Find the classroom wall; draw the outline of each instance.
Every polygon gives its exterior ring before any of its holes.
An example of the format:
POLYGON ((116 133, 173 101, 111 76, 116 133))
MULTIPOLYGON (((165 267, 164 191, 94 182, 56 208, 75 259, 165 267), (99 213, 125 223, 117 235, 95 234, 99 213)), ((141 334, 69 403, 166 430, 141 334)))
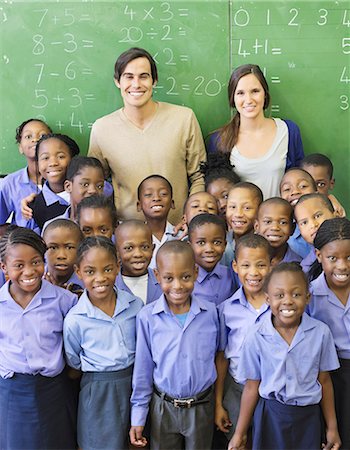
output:
POLYGON ((121 99, 113 81, 113 67, 118 54, 132 46, 140 46, 149 50, 156 59, 159 69, 159 82, 155 92, 156 99, 193 107, 205 136, 228 120, 230 116, 227 99, 227 82, 232 69, 243 63, 257 63, 263 68, 270 86, 272 97, 271 115, 296 121, 300 126, 306 153, 321 152, 331 157, 336 169, 336 194, 349 210, 350 124, 350 13, 348 1, 298 0, 241 2, 224 0, 156 1, 113 1, 80 0, 22 1, 12 0, 0 5, 1 67, 0 173, 5 174, 23 166, 26 161, 18 154, 14 138, 16 126, 29 117, 38 117, 46 120, 55 131, 69 134, 77 140, 83 152, 87 151, 90 128, 95 119, 121 106, 121 99))

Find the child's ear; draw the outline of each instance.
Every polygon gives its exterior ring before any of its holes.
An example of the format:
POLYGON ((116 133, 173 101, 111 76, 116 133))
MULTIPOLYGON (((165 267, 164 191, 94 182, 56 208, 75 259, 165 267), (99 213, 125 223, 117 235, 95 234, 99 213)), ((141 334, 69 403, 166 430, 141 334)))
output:
POLYGON ((291 231, 290 236, 292 236, 295 230, 296 226, 296 221, 295 221, 291 219, 291 231))
POLYGON ((70 194, 72 191, 72 182, 68 180, 65 180, 64 183, 64 190, 70 194))
POLYGON ((330 182, 330 186, 329 189, 332 190, 333 190, 335 183, 335 178, 331 178, 330 182))
POLYGON ((198 270, 198 266, 199 265, 195 264, 194 271, 194 281, 196 281, 198 276, 199 268, 198 270))
POLYGON ((265 294, 265 301, 269 306, 270 304, 270 300, 268 295, 265 291, 264 296, 265 294))
POLYGON ((171 209, 175 209, 175 203, 173 199, 171 201, 171 206, 170 207, 171 209))
POLYGON ((21 154, 23 154, 23 151, 21 146, 19 143, 18 147, 20 155, 21 154))
POLYGON ((3 271, 5 275, 8 275, 6 265, 5 263, 0 263, 1 270, 3 271))
POLYGON ((311 296, 310 292, 307 292, 306 299, 306 305, 309 304, 311 297, 311 296))
POLYGON ((120 84, 118 80, 114 78, 114 83, 116 86, 116 87, 120 89, 120 84))
POLYGON ((153 271, 155 276, 158 283, 160 284, 160 276, 159 272, 157 268, 154 268, 153 271))
POLYGON ((255 219, 254 222, 254 231, 257 235, 258 234, 259 228, 259 223, 257 219, 255 219))
POLYGON ((316 257, 319 263, 321 264, 322 262, 322 258, 320 250, 316 249, 315 250, 316 257))
POLYGON ((232 267, 235 273, 238 273, 237 264, 236 260, 235 258, 232 262, 232 267))
POLYGON ((138 199, 137 203, 136 207, 137 205, 137 211, 140 212, 142 211, 140 202, 138 199))
POLYGON ((74 264, 74 268, 76 275, 77 273, 78 278, 82 280, 81 272, 78 265, 76 264, 74 264))

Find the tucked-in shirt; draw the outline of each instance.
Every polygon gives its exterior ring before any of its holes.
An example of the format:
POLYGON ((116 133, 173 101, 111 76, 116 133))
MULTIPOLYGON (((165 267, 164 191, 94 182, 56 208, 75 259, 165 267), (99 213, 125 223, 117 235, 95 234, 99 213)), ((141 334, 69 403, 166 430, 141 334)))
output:
POLYGON ((303 270, 307 275, 312 265, 316 260, 316 255, 315 250, 316 249, 312 248, 306 257, 301 260, 300 264, 303 270))
POLYGON ((339 358, 350 359, 350 294, 345 307, 342 303, 328 286, 326 280, 324 273, 322 273, 318 278, 311 282, 310 289, 312 295, 311 300, 307 307, 307 312, 313 317, 327 324, 332 332, 339 358))
POLYGON ((169 307, 163 294, 157 301, 144 307, 140 312, 137 318, 137 340, 135 364, 133 378, 133 385, 131 421, 132 425, 145 425, 149 404, 153 390, 153 383, 161 391, 175 398, 187 398, 195 395, 209 388, 216 381, 215 355, 218 345, 218 318, 215 305, 192 296, 191 305, 183 328, 169 307))
POLYGON ((89 299, 86 291, 82 294, 77 305, 71 309, 64 322, 64 342, 67 361, 69 365, 84 372, 117 371, 133 365, 135 354, 136 324, 136 316, 143 305, 140 299, 126 292, 116 290, 117 299, 114 313, 111 317, 92 304, 89 299))
POLYGON ((290 237, 288 240, 288 244, 292 250, 303 258, 305 258, 311 250, 312 246, 305 241, 301 235, 298 225, 296 225, 294 232, 290 237))
POLYGON ((265 302, 257 313, 256 310, 246 298, 243 287, 240 287, 233 295, 218 307, 220 324, 220 340, 219 349, 224 352, 226 360, 229 360, 229 373, 236 381, 237 368, 244 340, 248 332, 255 323, 259 322, 263 315, 268 310, 268 306, 265 302))
POLYGON ((281 263, 288 262, 296 262, 300 263, 302 259, 302 257, 292 250, 290 246, 287 243, 287 250, 282 260, 281 259, 281 263))
POLYGON ((27 167, 19 170, 6 176, 3 180, 0 186, 0 225, 6 222, 13 211, 12 222, 20 226, 26 226, 27 221, 22 217, 21 210, 21 200, 31 194, 40 192, 39 187, 34 182, 29 179, 28 171, 27 167))
MULTIPOLYGON (((158 299, 162 295, 162 291, 160 286, 155 277, 153 270, 148 268, 148 279, 147 288, 146 303, 150 303, 158 299)), ((121 289, 134 295, 138 295, 134 292, 132 292, 125 282, 122 275, 120 270, 116 278, 116 286, 121 289)))
POLYGON ((175 210, 171 209, 169 213, 169 222, 178 223, 181 219, 183 206, 188 195, 204 190, 204 178, 199 169, 199 163, 206 160, 206 153, 200 128, 197 120, 192 110, 188 108, 163 102, 157 102, 157 112, 146 128, 140 129, 129 120, 122 109, 113 112, 99 119, 94 123, 91 131, 88 155, 98 158, 103 165, 105 170, 111 173, 116 207, 121 220, 136 218, 142 219, 142 214, 137 211, 137 187, 144 178, 152 174, 159 174, 165 177, 172 185, 174 194, 175 210))
POLYGON ((168 241, 178 239, 173 235, 174 231, 174 227, 171 223, 167 222, 165 231, 160 241, 155 235, 152 235, 152 239, 154 246, 154 248, 151 261, 148 267, 152 269, 156 268, 156 255, 161 245, 168 241))
POLYGON ((208 272, 200 266, 198 268, 198 276, 194 287, 193 294, 197 297, 209 301, 218 305, 231 296, 236 291, 238 287, 234 281, 232 274, 229 268, 218 263, 211 272, 208 272))
POLYGON ((268 311, 259 323, 255 325, 246 337, 243 347, 239 363, 237 375, 239 382, 243 383, 247 380, 261 380, 259 387, 259 395, 266 399, 273 399, 285 404, 292 405, 305 406, 319 403, 322 397, 322 387, 318 380, 319 372, 334 370, 338 368, 339 364, 333 338, 327 325, 310 317, 305 313, 290 345, 286 342, 274 327, 272 321, 271 311, 268 311))
POLYGON ((234 146, 231 152, 230 159, 231 164, 234 168, 235 172, 240 176, 242 180, 251 182, 259 186, 263 193, 264 199, 276 196, 279 196, 279 185, 285 171, 287 157, 289 136, 287 124, 280 119, 273 119, 276 126, 276 134, 273 142, 269 150, 261 158, 247 158, 240 153, 238 148, 234 146))
POLYGON ((9 281, 0 290, 0 377, 5 378, 10 378, 16 373, 35 375, 39 374, 49 377, 53 377, 61 373, 65 365, 63 354, 63 320, 69 310, 77 301, 77 296, 68 291, 43 280, 41 288, 35 295, 25 309, 15 302, 9 291, 9 281))

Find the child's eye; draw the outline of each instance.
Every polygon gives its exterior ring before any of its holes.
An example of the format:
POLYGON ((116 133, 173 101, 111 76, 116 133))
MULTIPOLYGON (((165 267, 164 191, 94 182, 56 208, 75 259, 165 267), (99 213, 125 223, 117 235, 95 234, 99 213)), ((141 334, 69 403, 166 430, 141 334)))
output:
POLYGON ((241 267, 243 268, 247 268, 250 266, 247 264, 241 264, 241 267))
POLYGON ((301 296, 301 294, 299 293, 295 293, 291 296, 293 296, 293 298, 297 298, 301 296))
POLYGON ((88 269, 83 272, 87 275, 92 275, 94 273, 92 269, 88 269))
POLYGON ((109 273, 113 270, 110 268, 106 268, 105 271, 107 273, 109 273))
POLYGON ((281 190, 281 192, 285 192, 285 193, 290 191, 291 190, 290 187, 283 187, 281 190))
POLYGON ((284 225, 283 226, 288 224, 288 222, 284 220, 281 220, 280 223, 280 225, 284 225))
POLYGON ((28 135, 24 136, 24 139, 30 140, 32 137, 32 135, 28 135))
POLYGON ((126 246, 122 248, 126 251, 131 251, 133 247, 131 246, 126 246))
POLYGON ((143 244, 142 249, 146 251, 149 250, 150 246, 148 245, 144 245, 143 244))
POLYGON ((196 242, 199 246, 203 246, 205 243, 205 241, 204 240, 200 240, 196 242))
POLYGON ((263 220, 263 222, 266 226, 267 225, 271 224, 271 220, 267 219, 263 220))
POLYGON ((75 249, 75 247, 71 245, 69 245, 65 247, 67 248, 65 249, 71 250, 75 249))
POLYGON ((214 245, 221 245, 222 243, 222 241, 220 240, 215 240, 214 243, 214 245))
POLYGON ((172 281, 172 277, 164 277, 164 280, 167 282, 171 282, 172 281))
POLYGON ((85 182, 84 183, 80 183, 81 186, 85 188, 88 188, 89 184, 90 183, 85 182))
POLYGON ((335 262, 336 261, 336 257, 334 256, 328 256, 328 258, 327 259, 332 262, 335 262))
POLYGON ((258 268, 264 268, 267 266, 264 264, 258 264, 258 268))
POLYGON ((309 185, 307 184, 301 184, 300 187, 300 189, 304 189, 309 187, 309 185))
POLYGON ((52 245, 48 247, 48 250, 56 250, 57 248, 57 246, 53 245, 52 245))
POLYGON ((87 228, 83 228, 82 231, 84 234, 84 235, 88 235, 91 234, 91 229, 87 228))
POLYGON ((322 218, 322 213, 317 213, 315 216, 316 219, 320 218, 321 216, 322 218))
POLYGON ((326 183, 324 182, 318 182, 317 184, 317 188, 318 187, 322 188, 326 186, 326 183))
POLYGON ((306 225, 307 223, 307 221, 305 220, 298 222, 298 225, 301 226, 301 227, 306 225))
POLYGON ((188 281, 191 277, 190 275, 184 275, 183 278, 184 281, 188 281))
POLYGON ((103 190, 104 188, 104 184, 103 183, 96 186, 97 191, 98 190, 103 190))

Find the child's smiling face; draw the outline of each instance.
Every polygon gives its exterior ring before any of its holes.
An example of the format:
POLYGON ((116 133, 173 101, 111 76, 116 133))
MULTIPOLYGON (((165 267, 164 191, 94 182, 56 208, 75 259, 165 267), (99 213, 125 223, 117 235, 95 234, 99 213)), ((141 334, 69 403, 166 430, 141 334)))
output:
POLYGON ((253 230, 254 226, 254 222, 257 216, 260 201, 254 191, 248 188, 235 188, 230 191, 227 202, 226 217, 227 225, 233 232, 235 237, 243 236, 253 230))
POLYGON ((282 198, 286 200, 294 207, 299 199, 302 195, 316 192, 315 183, 311 175, 302 170, 295 169, 288 172, 283 176, 280 186, 280 194, 282 198))
POLYGON ((49 128, 42 122, 33 120, 29 122, 24 126, 21 134, 21 138, 19 144, 19 151, 29 160, 35 160, 35 148, 37 143, 41 137, 45 135, 50 133, 49 128))
POLYGON ((142 211, 146 220, 152 219, 165 220, 167 217, 170 210, 175 208, 169 185, 163 178, 154 177, 143 181, 140 191, 140 198, 137 203, 138 211, 142 211))
POLYGON ((71 152, 68 146, 60 140, 56 138, 50 138, 41 142, 38 152, 38 163, 39 171, 42 176, 49 184, 51 189, 55 192, 59 192, 63 191, 63 187, 66 176, 67 167, 71 159, 71 152))

